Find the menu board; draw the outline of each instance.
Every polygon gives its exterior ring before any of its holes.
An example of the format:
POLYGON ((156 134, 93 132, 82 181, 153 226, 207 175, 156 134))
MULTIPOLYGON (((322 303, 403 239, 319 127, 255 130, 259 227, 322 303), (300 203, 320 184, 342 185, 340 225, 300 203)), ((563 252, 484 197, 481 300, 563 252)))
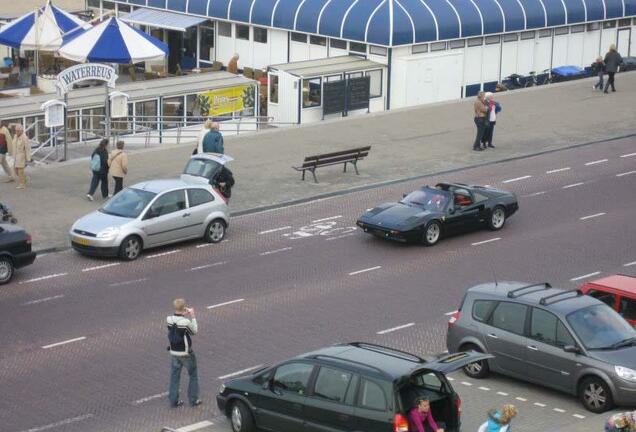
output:
POLYGON ((348 81, 347 111, 362 109, 369 109, 370 87, 370 76, 364 76, 366 77, 350 78, 348 81))
POLYGON ((337 81, 325 82, 323 86, 323 115, 343 112, 345 109, 346 81, 342 80, 337 81))

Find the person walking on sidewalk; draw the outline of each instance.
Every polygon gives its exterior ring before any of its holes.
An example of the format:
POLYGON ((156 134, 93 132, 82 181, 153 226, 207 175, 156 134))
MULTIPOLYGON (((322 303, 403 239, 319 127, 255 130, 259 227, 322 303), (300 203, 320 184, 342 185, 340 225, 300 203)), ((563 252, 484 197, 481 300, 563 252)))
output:
POLYGON ((474 103, 474 121, 477 129, 476 136, 473 146, 473 151, 482 151, 481 143, 486 127, 486 115, 488 111, 487 107, 484 100, 485 94, 482 90, 481 92, 480 90, 474 103))
POLYGON ((202 146, 204 153, 215 153, 224 154, 224 143, 222 134, 219 131, 219 124, 216 122, 214 122, 209 132, 205 135, 202 146))
POLYGON ((25 170, 27 163, 31 162, 31 146, 28 138, 26 134, 24 134, 23 126, 19 124, 15 128, 15 135, 13 139, 14 153, 14 167, 18 180, 18 184, 17 189, 24 189, 26 184, 26 177, 25 170))
POLYGON ((599 56, 596 60, 591 66, 592 73, 598 77, 598 81, 593 87, 594 90, 603 90, 604 80, 605 66, 603 60, 603 58, 599 56))
POLYGON ((615 85, 615 73, 618 71, 619 65, 623 63, 623 60, 620 54, 617 52, 616 45, 612 44, 609 48, 609 50, 604 59, 605 69, 608 75, 608 79, 604 89, 604 93, 608 94, 608 89, 611 85, 612 92, 616 92, 615 85))
POLYGON ((195 314, 194 309, 186 306, 186 300, 179 298, 173 301, 175 311, 173 315, 167 317, 167 321, 169 345, 168 349, 171 355, 171 371, 169 391, 168 395, 170 406, 175 407, 183 405, 183 401, 179 399, 179 394, 181 371, 185 367, 189 374, 188 397, 190 405, 197 406, 203 402, 199 399, 199 391, 197 365, 196 357, 192 348, 192 340, 191 336, 197 334, 198 330, 198 326, 195 314))
POLYGON ((10 131, 8 130, 6 121, 0 121, 0 164, 8 177, 7 182, 11 182, 15 181, 14 174, 12 169, 7 160, 7 156, 12 156, 13 152, 12 137, 10 131))
POLYGON ((212 120, 208 119, 204 122, 204 123, 200 132, 199 133, 197 141, 197 145, 196 149, 192 153, 193 155, 203 153, 203 143, 204 139, 208 132, 212 129, 213 125, 213 124, 212 120))
POLYGON ((487 126, 482 139, 482 145, 484 149, 488 148, 496 148, 492 143, 493 139, 494 129, 496 122, 497 115, 501 109, 500 104, 494 100, 494 94, 488 91, 485 95, 485 102, 488 110, 487 115, 486 122, 487 126))
POLYGON ((88 200, 92 201, 94 200, 93 196, 99 184, 101 183, 101 192, 104 199, 108 198, 108 146, 109 142, 108 139, 102 139, 91 155, 90 166, 92 173, 92 177, 89 190, 86 196, 88 200))
POLYGON ((123 180, 128 170, 128 156, 124 150, 124 141, 121 140, 116 143, 116 149, 109 155, 108 162, 109 171, 114 181, 114 190, 113 195, 115 195, 123 189, 123 180))

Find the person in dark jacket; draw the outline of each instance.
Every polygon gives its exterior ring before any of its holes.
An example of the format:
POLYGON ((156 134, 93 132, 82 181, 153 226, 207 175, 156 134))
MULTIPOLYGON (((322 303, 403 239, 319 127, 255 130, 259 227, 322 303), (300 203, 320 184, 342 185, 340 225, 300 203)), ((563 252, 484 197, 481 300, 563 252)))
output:
POLYGON ((216 176, 213 182, 223 196, 229 200, 231 196, 231 189, 234 185, 235 181, 232 173, 227 167, 223 166, 216 176))
POLYGON ((224 154, 224 147, 223 136, 219 131, 219 127, 218 123, 214 122, 210 131, 205 134, 203 141, 202 148, 204 153, 215 153, 224 154))
POLYGON ((93 196, 99 183, 101 183, 101 192, 104 199, 108 198, 108 157, 109 159, 108 148, 109 143, 108 139, 102 139, 97 147, 93 152, 91 156, 91 165, 92 177, 89 190, 86 196, 88 200, 92 201, 94 200, 93 196), (96 156, 98 156, 100 162, 98 170, 93 169, 92 162, 96 156))
POLYGON ((604 80, 605 66, 603 62, 603 58, 599 56, 593 64, 592 62, 591 68, 592 74, 598 76, 598 81, 593 87, 594 90, 598 89, 599 90, 603 90, 604 80))
POLYGON ((604 93, 608 93, 608 89, 611 85, 612 93, 616 91, 614 84, 615 83, 614 78, 615 73, 618 71, 619 65, 623 63, 623 60, 620 54, 617 52, 616 45, 612 44, 609 48, 609 50, 604 59, 605 69, 608 75, 608 79, 604 89, 604 93))

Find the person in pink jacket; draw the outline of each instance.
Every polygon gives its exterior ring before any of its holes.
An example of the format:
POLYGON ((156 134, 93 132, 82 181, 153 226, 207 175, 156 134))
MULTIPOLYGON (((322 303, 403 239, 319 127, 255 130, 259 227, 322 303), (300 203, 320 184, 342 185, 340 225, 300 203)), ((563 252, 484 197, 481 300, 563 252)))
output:
POLYGON ((438 425, 434 419, 430 407, 430 401, 424 397, 418 397, 415 402, 415 407, 410 410, 408 415, 409 427, 409 432, 444 432, 443 424, 438 425))

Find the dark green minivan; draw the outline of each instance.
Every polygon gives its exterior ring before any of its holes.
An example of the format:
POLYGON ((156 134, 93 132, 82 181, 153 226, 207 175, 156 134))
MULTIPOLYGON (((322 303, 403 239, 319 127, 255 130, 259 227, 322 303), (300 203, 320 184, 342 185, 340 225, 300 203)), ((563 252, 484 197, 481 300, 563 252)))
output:
POLYGON ((407 412, 413 407, 416 398, 424 396, 429 399, 434 418, 439 422, 445 422, 447 432, 460 432, 460 399, 445 375, 476 361, 493 357, 487 354, 472 352, 445 354, 425 359, 409 353, 374 344, 355 342, 336 345, 301 355, 274 366, 263 368, 247 376, 230 380, 221 385, 217 399, 218 408, 229 417, 234 432, 252 432, 257 429, 278 432, 408 432, 407 412))

